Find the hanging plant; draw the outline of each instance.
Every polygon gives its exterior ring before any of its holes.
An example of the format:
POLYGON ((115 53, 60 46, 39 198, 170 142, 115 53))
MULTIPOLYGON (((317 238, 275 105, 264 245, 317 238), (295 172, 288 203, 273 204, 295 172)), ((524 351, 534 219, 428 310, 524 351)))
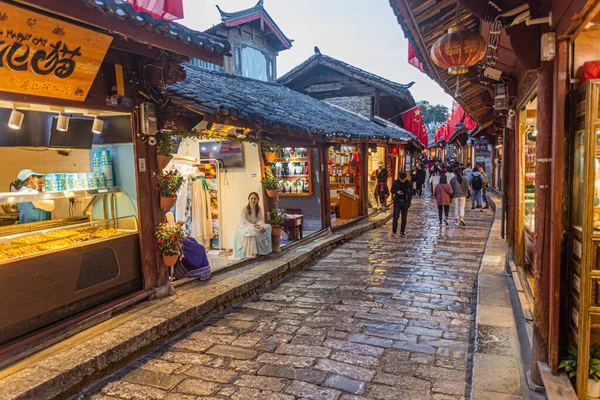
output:
POLYGON ((279 186, 277 181, 273 173, 271 166, 265 166, 264 170, 265 172, 265 178, 261 182, 262 185, 266 192, 269 197, 274 198, 279 196, 279 186))
POLYGON ((161 253, 163 258, 163 262, 166 267, 170 267, 174 265, 180 255, 181 246, 186 237, 185 236, 181 224, 171 225, 167 223, 160 223, 155 229, 155 236, 157 240, 158 249, 161 253))
POLYGON ((177 194, 183 182, 183 177, 176 168, 172 170, 166 171, 160 174, 155 175, 156 182, 161 198, 161 209, 166 210, 172 209, 177 199, 177 194))

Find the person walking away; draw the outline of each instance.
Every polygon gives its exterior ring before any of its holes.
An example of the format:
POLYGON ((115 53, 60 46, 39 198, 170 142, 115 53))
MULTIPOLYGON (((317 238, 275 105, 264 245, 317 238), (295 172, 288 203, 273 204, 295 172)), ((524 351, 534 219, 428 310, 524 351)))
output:
POLYGON ((402 236, 406 236, 406 230, 407 214, 411 204, 413 194, 411 181, 407 179, 406 171, 399 174, 399 179, 395 180, 392 186, 391 193, 392 191, 394 209, 393 213, 392 236, 396 236, 398 227, 398 219, 401 214, 401 228, 400 232, 402 236))
POLYGON ((377 184, 377 193, 379 201, 379 204, 382 208, 386 206, 386 201, 390 194, 387 182, 389 174, 387 169, 385 168, 383 163, 379 163, 378 170, 376 174, 377 184))
POLYGON ((435 186, 435 190, 434 194, 436 202, 438 206, 439 220, 439 224, 442 225, 442 221, 444 221, 446 225, 449 225, 448 221, 449 215, 449 209, 453 192, 452 186, 448 183, 447 178, 445 174, 441 174, 439 177, 439 183, 435 186), (444 212, 445 218, 441 220, 444 212))
POLYGON ((455 224, 458 226, 460 222, 461 225, 466 226, 464 219, 466 199, 470 194, 470 189, 468 180, 462 176, 462 172, 460 168, 456 168, 454 172, 454 176, 450 182, 453 191, 453 195, 452 202, 454 207, 455 219, 455 224))
POLYGON ((484 180, 483 175, 479 172, 479 168, 477 165, 473 170, 473 172, 469 178, 468 177, 469 182, 472 192, 472 209, 478 208, 481 209, 482 205, 482 192, 484 184, 484 180))
POLYGON ((484 179, 484 183, 482 191, 482 195, 485 205, 482 209, 490 209, 489 205, 488 190, 490 187, 490 183, 484 167, 480 167, 480 171, 484 179))
POLYGON ((450 166, 447 171, 446 174, 447 180, 449 184, 454 176, 455 176, 454 172, 453 172, 455 168, 457 168, 456 164, 455 166, 450 166))
POLYGON ((471 174, 473 173, 472 164, 470 163, 468 163, 466 168, 462 171, 464 177, 465 177, 468 179, 470 179, 471 174))
POLYGON ((423 188, 423 186, 426 180, 426 168, 421 166, 417 168, 416 175, 416 187, 417 185, 416 193, 417 195, 422 196, 423 188))
POLYGON ((432 195, 435 196, 435 189, 438 184, 439 184, 441 175, 446 171, 435 170, 430 176, 429 181, 430 186, 431 184, 432 190, 432 195))

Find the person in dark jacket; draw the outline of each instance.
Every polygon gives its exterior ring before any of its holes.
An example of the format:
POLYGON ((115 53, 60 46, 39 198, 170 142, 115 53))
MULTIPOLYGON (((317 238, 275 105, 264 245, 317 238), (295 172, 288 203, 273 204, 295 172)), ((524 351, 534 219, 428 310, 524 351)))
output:
POLYGON ((426 178, 426 170, 425 168, 420 166, 417 170, 416 175, 416 190, 415 194, 421 196, 422 196, 423 185, 424 185, 426 178))
POLYGON ((392 236, 396 236, 397 232, 399 215, 402 215, 401 224, 401 230, 400 232, 402 236, 406 235, 407 212, 410 207, 413 193, 411 181, 407 179, 406 171, 399 174, 399 179, 395 180, 392 186, 391 192, 392 192, 394 208, 392 230, 392 236))
POLYGON ((385 168, 383 163, 380 163, 378 169, 376 173, 377 185, 377 193, 380 207, 386 207, 386 201, 390 194, 387 182, 389 174, 387 169, 385 168))

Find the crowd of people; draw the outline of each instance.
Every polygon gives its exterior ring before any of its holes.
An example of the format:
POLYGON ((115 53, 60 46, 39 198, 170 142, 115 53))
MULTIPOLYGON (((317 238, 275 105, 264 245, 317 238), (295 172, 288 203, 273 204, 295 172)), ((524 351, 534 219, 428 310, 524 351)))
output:
POLYGON ((465 217, 465 211, 467 200, 471 199, 471 209, 489 209, 488 190, 490 186, 489 179, 483 166, 472 167, 470 163, 465 166, 457 162, 444 162, 437 160, 424 158, 410 170, 410 176, 405 172, 401 172, 398 179, 394 182, 390 191, 392 196, 394 210, 393 213, 392 236, 397 236, 398 222, 400 218, 400 232, 402 236, 406 235, 406 226, 408 210, 411 205, 413 196, 424 196, 424 187, 428 184, 431 189, 431 194, 435 199, 438 209, 439 225, 449 225, 450 204, 453 206, 455 223, 456 226, 466 226, 465 217))

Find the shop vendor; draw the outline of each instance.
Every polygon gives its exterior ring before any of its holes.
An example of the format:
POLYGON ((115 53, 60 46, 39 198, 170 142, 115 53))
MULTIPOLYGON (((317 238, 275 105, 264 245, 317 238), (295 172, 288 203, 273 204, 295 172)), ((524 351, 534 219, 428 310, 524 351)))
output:
MULTIPOLYGON (((51 218, 51 212, 55 209, 55 204, 53 200, 38 200, 34 201, 28 202, 18 204, 19 212, 19 222, 22 224, 50 220, 51 218)), ((30 169, 23 169, 18 173, 17 178, 13 185, 18 189, 20 193, 40 193, 40 179, 43 175, 37 173, 30 169)))
POLYGON ((255 192, 251 192, 248 198, 248 205, 241 210, 240 223, 236 232, 234 244, 234 258, 237 260, 247 257, 256 257, 256 255, 264 255, 272 252, 271 233, 272 228, 269 224, 265 224, 261 209, 258 204, 259 200, 259 195, 255 192))

